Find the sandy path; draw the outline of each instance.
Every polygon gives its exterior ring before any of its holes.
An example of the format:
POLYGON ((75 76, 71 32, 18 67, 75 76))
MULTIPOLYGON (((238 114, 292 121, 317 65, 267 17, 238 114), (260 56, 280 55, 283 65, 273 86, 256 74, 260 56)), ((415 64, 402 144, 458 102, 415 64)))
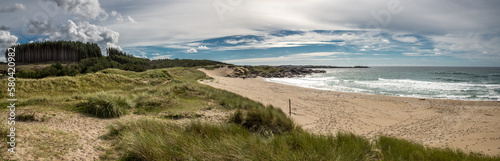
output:
MULTIPOLYGON (((100 160, 100 156, 104 154, 106 149, 112 148, 112 141, 103 139, 102 136, 108 132, 108 126, 117 121, 125 121, 136 120, 141 118, 156 117, 150 116, 129 114, 119 118, 105 119, 90 116, 83 114, 64 111, 36 111, 35 118, 41 118, 41 116, 48 116, 46 121, 16 122, 17 134, 17 141, 16 154, 6 156, 7 158, 23 160, 80 160, 84 161, 89 160, 100 160)), ((210 122, 220 122, 225 121, 230 114, 226 111, 216 110, 203 110, 196 112, 203 116, 195 119, 210 122)), ((172 121, 176 123, 185 123, 194 119, 181 119, 172 121)), ((34 110, 28 109, 20 109, 20 113, 24 113, 28 111, 34 112, 34 110)), ((4 120, 8 119, 6 115, 0 115, 4 120)))
POLYGON ((77 113, 58 111, 52 112, 47 112, 37 113, 35 117, 40 117, 41 115, 50 116, 48 120, 44 121, 24 122, 16 122, 18 129, 18 145, 16 154, 11 158, 25 160, 99 160, 99 156, 104 153, 103 148, 109 148, 112 142, 99 138, 108 132, 107 126, 113 122, 120 120, 126 120, 141 117, 136 115, 127 115, 121 118, 107 119, 102 119, 77 113))
POLYGON ((225 68, 213 70, 201 70, 214 79, 200 82, 205 84, 239 94, 259 102, 281 108, 284 112, 288 114, 288 99, 292 100, 292 118, 305 129, 317 133, 335 133, 339 131, 346 131, 365 136, 369 138, 374 138, 379 135, 390 135, 412 140, 427 145, 438 147, 446 146, 463 150, 495 155, 500 154, 500 102, 488 101, 465 101, 409 98, 349 93, 329 91, 310 89, 268 82, 261 78, 245 79, 223 77, 232 70, 225 68))

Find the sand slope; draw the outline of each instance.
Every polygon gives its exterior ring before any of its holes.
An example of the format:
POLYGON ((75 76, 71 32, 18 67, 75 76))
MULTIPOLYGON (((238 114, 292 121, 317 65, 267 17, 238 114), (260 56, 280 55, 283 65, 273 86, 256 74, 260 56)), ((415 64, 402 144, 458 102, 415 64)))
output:
POLYGON ((268 82, 261 78, 242 79, 223 77, 233 70, 226 68, 221 69, 211 70, 199 69, 215 79, 199 82, 218 88, 239 94, 259 102, 281 108, 284 112, 288 114, 288 99, 292 100, 292 118, 305 129, 317 133, 335 133, 339 131, 346 131, 372 138, 382 135, 391 135, 436 147, 448 147, 494 155, 500 154, 500 102, 492 101, 466 101, 408 98, 338 92, 310 89, 268 82))

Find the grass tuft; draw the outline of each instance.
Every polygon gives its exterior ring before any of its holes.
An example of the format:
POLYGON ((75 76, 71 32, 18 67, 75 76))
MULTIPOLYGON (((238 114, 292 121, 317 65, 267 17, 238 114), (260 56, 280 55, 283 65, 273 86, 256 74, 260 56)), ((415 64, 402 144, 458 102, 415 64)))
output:
POLYGON ((294 124, 292 120, 287 117, 282 111, 271 106, 267 106, 269 107, 253 108, 249 109, 245 112, 238 110, 230 117, 229 122, 241 125, 250 131, 265 135, 280 134, 293 131, 299 128, 298 126, 294 124))
POLYGON ((16 116, 16 121, 39 121, 35 118, 35 114, 33 113, 23 113, 16 116))
POLYGON ((456 150, 448 148, 444 149, 426 147, 420 144, 414 143, 410 141, 405 140, 392 137, 385 136, 381 136, 376 143, 378 148, 380 148, 381 152, 384 156, 384 160, 437 160, 472 160, 470 161, 479 160, 500 160, 500 158, 496 158, 476 153, 466 153, 460 150, 456 150))
POLYGON ((175 120, 186 118, 198 118, 204 116, 196 113, 190 112, 184 112, 182 113, 175 113, 167 114, 162 117, 175 120))
POLYGON ((103 95, 99 93, 97 97, 89 97, 86 102, 81 103, 77 105, 81 110, 82 112, 90 114, 98 117, 105 118, 110 118, 119 117, 123 115, 124 115, 126 109, 130 109, 131 107, 130 103, 124 98, 120 97, 103 95))

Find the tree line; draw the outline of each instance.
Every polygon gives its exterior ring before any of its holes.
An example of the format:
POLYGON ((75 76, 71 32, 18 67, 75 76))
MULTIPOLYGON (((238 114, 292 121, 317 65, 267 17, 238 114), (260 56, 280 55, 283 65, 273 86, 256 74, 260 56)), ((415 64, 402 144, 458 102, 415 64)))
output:
MULTIPOLYGON (((69 62, 78 61, 82 59, 93 57, 102 57, 101 50, 97 44, 89 42, 85 43, 77 41, 46 41, 44 42, 36 42, 24 44, 20 44, 12 46, 13 49, 14 47, 16 52, 15 59, 16 63, 30 63, 58 61, 63 62, 69 62)), ((7 50, 5 55, 7 56, 7 50)))
POLYGON ((124 70, 140 72, 149 69, 176 67, 191 67, 215 65, 230 65, 225 63, 216 61, 208 60, 175 59, 149 60, 150 59, 139 58, 114 48, 107 48, 106 51, 108 56, 102 56, 100 49, 96 44, 70 41, 62 41, 52 42, 48 41, 12 46, 16 48, 16 55, 17 57, 19 48, 29 55, 36 52, 38 57, 45 57, 50 58, 54 57, 46 55, 56 55, 62 52, 57 52, 57 54, 49 53, 52 51, 73 52, 77 54, 77 55, 68 56, 73 59, 42 59, 34 62, 41 62, 48 61, 57 62, 43 68, 27 69, 21 69, 16 72, 16 77, 37 79, 52 76, 74 76, 80 74, 97 72, 104 69, 111 68, 116 68, 124 70), (43 47, 50 48, 52 49, 46 49, 43 47), (66 64, 59 63, 61 62, 66 64))

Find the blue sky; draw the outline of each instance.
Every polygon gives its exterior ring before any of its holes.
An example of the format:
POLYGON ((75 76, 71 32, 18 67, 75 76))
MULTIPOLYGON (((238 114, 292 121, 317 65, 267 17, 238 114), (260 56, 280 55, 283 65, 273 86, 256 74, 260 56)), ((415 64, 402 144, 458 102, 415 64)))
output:
POLYGON ((10 45, 35 41, 60 40, 71 40, 97 43, 101 48, 114 47, 136 56, 152 59, 177 58, 198 59, 209 59, 242 65, 328 65, 351 66, 357 65, 380 66, 500 66, 500 9, 500 1, 490 0, 469 1, 465 0, 442 0, 438 1, 426 0, 415 1, 409 0, 382 0, 378 1, 360 0, 312 0, 308 1, 290 0, 174 0, 167 1, 155 0, 138 1, 125 0, 8 0, 0 2, 0 49, 3 50, 10 45))

